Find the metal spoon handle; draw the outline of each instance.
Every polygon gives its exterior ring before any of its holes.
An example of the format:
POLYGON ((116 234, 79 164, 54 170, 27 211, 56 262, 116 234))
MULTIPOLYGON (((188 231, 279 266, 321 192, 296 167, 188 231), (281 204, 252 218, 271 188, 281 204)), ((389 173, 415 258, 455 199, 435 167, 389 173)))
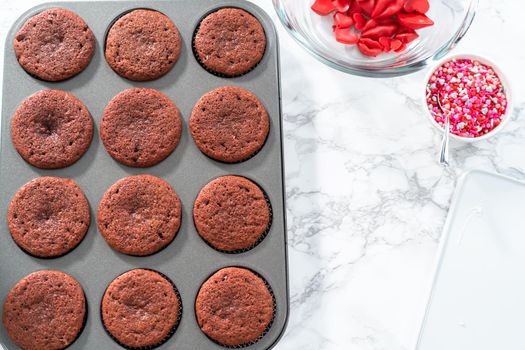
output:
POLYGON ((450 126, 450 122, 449 113, 445 111, 445 115, 444 134, 442 140, 440 154, 439 163, 447 167, 449 166, 449 142, 450 126))

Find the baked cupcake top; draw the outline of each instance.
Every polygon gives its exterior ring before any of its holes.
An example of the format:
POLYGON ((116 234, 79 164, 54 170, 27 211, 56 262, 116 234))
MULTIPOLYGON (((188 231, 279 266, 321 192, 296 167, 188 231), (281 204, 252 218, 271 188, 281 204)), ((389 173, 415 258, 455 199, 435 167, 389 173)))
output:
POLYGON ((13 45, 18 62, 28 73, 41 79, 49 81, 57 81, 64 80, 76 75, 86 68, 93 56, 95 48, 95 39, 91 30, 83 19, 71 11, 61 8, 50 8, 28 19, 16 34, 13 45))
POLYGON ((248 345, 260 339, 270 326, 274 316, 274 302, 272 294, 263 279, 246 268, 228 267, 218 271, 207 280, 201 287, 198 293, 195 304, 197 320, 200 327, 207 336, 219 344, 229 346, 239 346, 248 345))
POLYGON ((133 269, 115 278, 107 288, 102 299, 101 310, 103 325, 110 335, 120 344, 127 348, 138 349, 157 346, 165 342, 175 331, 181 317, 181 302, 172 282, 158 272, 144 269, 133 269))
POLYGON ((154 10, 138 9, 129 12, 118 19, 111 27, 106 37, 105 56, 108 63, 115 72, 128 79, 136 81, 144 81, 156 79, 168 73, 178 60, 181 49, 181 41, 179 32, 176 26, 166 15, 154 10))
POLYGON ((246 11, 238 8, 223 8, 206 16, 200 23, 194 36, 193 47, 198 60, 208 71, 230 77, 242 75, 254 68, 263 57, 266 47, 266 37, 263 27, 255 17, 246 11))
POLYGON ((136 175, 120 179, 106 191, 98 207, 97 221, 99 230, 109 245, 114 249, 125 254, 137 256, 146 256, 156 253, 171 243, 178 231, 181 223, 181 204, 178 196, 169 184, 160 178, 150 175, 136 175))
POLYGON ((189 123, 191 135, 199 149, 209 157, 224 162, 233 163, 245 160, 253 156, 263 147, 269 131, 269 119, 266 109, 255 95, 246 89, 232 86, 224 86, 213 90, 202 96, 193 108, 189 123))
POLYGON ((82 191, 73 180, 56 177, 39 177, 30 181, 20 188, 11 201, 8 211, 8 227, 15 242, 25 251, 33 256, 47 258, 56 257, 66 254, 77 246, 85 236, 90 224, 90 214, 88 202, 82 191))
POLYGON ((265 235, 270 225, 271 212, 268 202, 262 190, 253 182, 243 177, 237 176, 223 176, 212 181, 202 188, 195 201, 193 209, 194 222, 197 230, 201 237, 213 247, 221 251, 234 252, 246 250, 255 246, 265 235))
POLYGON ((182 127, 181 114, 177 107, 169 98, 159 91, 153 89, 137 88, 131 88, 120 93, 111 100, 104 111, 100 126, 100 135, 107 152, 116 160, 125 165, 135 167, 147 167, 157 164, 166 158, 174 151, 180 139, 182 127))
POLYGON ((71 94, 60 90, 42 90, 26 98, 15 112, 11 121, 11 134, 13 145, 20 155, 29 163, 37 168, 52 169, 67 167, 78 161, 88 149, 93 137, 93 121, 90 113, 85 105, 81 101, 71 94))
POLYGON ((86 316, 86 303, 84 293, 79 283, 71 276, 63 272, 51 270, 43 270, 30 274, 19 281, 8 294, 3 305, 3 323, 8 335, 15 344, 25 350, 57 350, 64 349, 74 342, 82 331, 86 316))

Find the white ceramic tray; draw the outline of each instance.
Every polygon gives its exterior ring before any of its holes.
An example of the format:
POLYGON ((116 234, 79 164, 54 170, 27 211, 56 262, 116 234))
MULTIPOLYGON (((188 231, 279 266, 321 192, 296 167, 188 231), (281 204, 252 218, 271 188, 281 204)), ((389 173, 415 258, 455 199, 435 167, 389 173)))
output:
POLYGON ((525 349, 525 258, 525 184, 515 180, 498 175, 480 171, 471 171, 461 178, 454 196, 443 234, 432 290, 416 348, 418 350, 521 350, 525 349))

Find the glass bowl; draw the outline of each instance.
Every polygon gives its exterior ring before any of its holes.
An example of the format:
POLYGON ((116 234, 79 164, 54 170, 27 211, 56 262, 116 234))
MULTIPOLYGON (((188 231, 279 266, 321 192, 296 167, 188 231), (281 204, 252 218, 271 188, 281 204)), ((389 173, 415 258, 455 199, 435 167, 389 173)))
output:
POLYGON ((273 4, 281 21, 285 27, 292 35, 305 49, 322 62, 336 69, 351 74, 370 77, 387 77, 405 75, 421 69, 446 55, 461 39, 466 33, 474 18, 479 0, 430 0, 430 10, 426 15, 436 22, 434 26, 418 30, 419 38, 411 43, 406 50, 400 53, 384 53, 375 58, 362 55, 355 45, 346 45, 338 43, 335 39, 332 29, 333 20, 332 15, 324 16, 319 16, 311 10, 312 0, 273 0, 273 4))

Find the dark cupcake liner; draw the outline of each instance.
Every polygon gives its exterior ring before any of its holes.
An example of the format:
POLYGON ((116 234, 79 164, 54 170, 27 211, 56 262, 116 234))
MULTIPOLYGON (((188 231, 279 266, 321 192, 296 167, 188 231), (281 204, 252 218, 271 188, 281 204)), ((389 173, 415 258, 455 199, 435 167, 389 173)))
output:
MULTIPOLYGON (((182 224, 182 212, 181 215, 179 229, 176 231, 175 235, 172 240, 158 250, 148 254, 142 255, 134 255, 125 253, 113 247, 106 241, 104 236, 101 234, 103 237, 105 242, 110 248, 116 252, 117 252, 126 256, 140 258, 145 258, 150 257, 159 253, 167 249, 175 240, 179 234, 181 230, 182 224)), ((181 202, 181 208, 182 206, 182 200, 181 202)), ((98 230, 98 225, 97 228, 98 230)))
MULTIPOLYGON (((120 342, 117 338, 112 335, 106 327, 103 321, 102 314, 102 303, 100 307, 100 312, 101 322, 105 331, 109 336, 112 339, 118 344, 124 348, 130 350, 151 350, 156 348, 166 343, 176 332, 180 324, 182 318, 183 312, 182 298, 176 286, 172 280, 164 274, 156 270, 148 268, 135 268, 124 272, 116 277, 117 278, 123 274, 133 270, 139 269, 151 271, 158 274, 165 279, 171 284, 176 295, 179 301, 179 306, 177 318, 176 322, 166 337, 159 342, 155 344, 150 346, 138 347, 131 347, 124 344, 120 342)), ((107 287, 103 295, 104 296, 107 290, 107 287)), ((109 283, 113 282, 113 280, 109 283)))
POLYGON ((267 135, 264 141, 259 149, 252 154, 245 158, 241 160, 233 162, 229 162, 220 160, 212 157, 207 154, 198 148, 200 152, 204 155, 211 160, 224 164, 230 165, 239 164, 247 161, 255 157, 264 147, 265 146, 268 139, 270 130, 269 130, 267 135))
MULTIPOLYGON (((93 59, 95 52, 95 50, 94 50, 89 63, 79 72, 69 77, 59 80, 46 80, 36 75, 31 73, 24 68, 19 62, 19 64, 26 74, 32 78, 39 81, 50 84, 54 84, 59 85, 57 84, 63 83, 72 79, 76 77, 87 69, 89 65, 93 59)), ((41 168, 37 167, 37 168, 42 169, 61 169, 70 166, 75 163, 62 167, 56 168, 41 168)))
POLYGON ((36 255, 30 252, 24 248, 20 245, 12 238, 13 241, 22 252, 29 256, 33 258, 44 260, 52 260, 56 259, 61 258, 73 252, 82 242, 85 238, 87 234, 87 231, 86 234, 78 244, 71 248, 67 251, 59 255, 53 256, 42 256, 36 255))
POLYGON ((103 53, 105 57, 106 45, 107 37, 109 32, 117 21, 124 16, 136 10, 146 10, 155 11, 165 15, 164 13, 156 9, 142 6, 143 7, 140 6, 133 8, 124 11, 120 13, 110 21, 108 25, 106 27, 104 34, 104 41, 102 47, 103 53))
POLYGON ((259 19, 252 13, 246 9, 240 7, 232 6, 222 6, 209 11, 203 16, 202 16, 194 30, 192 37, 192 51, 196 60, 203 69, 209 73, 218 77, 223 78, 235 78, 243 76, 253 71, 260 63, 263 60, 267 50, 268 44, 268 39, 264 27, 259 19), (227 75, 213 70, 207 67, 200 59, 197 53, 195 46, 195 38, 197 33, 200 28, 201 22, 207 17, 211 14, 226 8, 236 8, 247 12, 251 15, 258 20, 262 27, 265 35, 266 41, 265 49, 261 58, 255 65, 248 70, 240 74, 232 75, 227 75))
POLYGON ((87 296, 86 296, 82 286, 81 286, 84 297, 84 303, 85 311, 83 320, 82 325, 78 333, 72 342, 64 348, 62 349, 65 350, 69 348, 79 339, 83 332, 87 324, 88 314, 88 301, 87 296))
POLYGON ((21 251, 29 256, 37 259, 46 260, 51 260, 60 258, 65 256, 71 253, 77 249, 85 239, 92 225, 92 219, 91 206, 87 198, 82 190, 81 191, 85 199, 88 204, 89 216, 88 226, 84 235, 80 241, 69 249, 61 254, 53 256, 41 256, 34 254, 23 247, 14 239, 12 234, 10 230, 8 230, 10 234, 12 240, 21 251))
MULTIPOLYGON (((102 48, 103 52, 104 60, 109 67, 119 76, 127 80, 135 83, 148 82, 154 81, 159 79, 163 77, 169 73, 175 66, 181 56, 181 52, 178 57, 167 72, 157 77, 151 79, 143 80, 134 80, 122 75, 118 72, 107 62, 106 55, 107 37, 110 31, 117 21, 126 15, 136 10, 145 10, 157 12, 169 18, 175 25, 179 34, 182 43, 182 36, 179 29, 173 20, 167 15, 164 12, 157 9, 144 6, 138 6, 133 8, 126 10, 122 12, 114 18, 111 21, 106 28, 104 35, 104 40, 102 48)), ((150 166, 142 167, 136 167, 139 168, 147 168, 156 165, 157 163, 150 166)))
POLYGON ((71 348, 80 337, 84 331, 87 324, 89 309, 88 300, 81 283, 75 280, 80 286, 81 287, 84 298, 84 306, 85 310, 83 319, 82 324, 79 331, 69 345, 68 345, 61 350, 65 350, 71 348))
MULTIPOLYGON (((233 162, 229 162, 217 159, 212 157, 204 152, 198 147, 199 151, 209 159, 220 163, 230 165, 239 164, 247 161, 253 158, 259 153, 260 153, 265 146, 268 140, 270 133, 271 129, 271 125, 269 125, 268 133, 267 133, 266 137, 260 147, 253 153, 247 157, 241 160, 233 162)), ((195 141, 192 136, 193 141, 195 142, 195 141)))
MULTIPOLYGON (((269 221, 265 231, 261 234, 256 242, 248 247, 242 249, 232 250, 231 251, 219 249, 215 247, 200 235, 200 234, 196 228, 194 217, 193 220, 194 226, 199 236, 206 244, 215 250, 222 253, 229 254, 239 254, 247 252, 255 248, 266 238, 270 231, 272 226, 273 220, 273 209, 269 198, 266 192, 258 183, 251 179, 247 177, 240 175, 222 175, 225 176, 235 176, 242 177, 248 180, 256 185, 262 192, 269 209, 269 221)), ((193 217, 193 211, 192 214, 193 217)))
POLYGON ((269 137, 270 132, 270 128, 269 126, 268 132, 264 141, 259 149, 252 154, 246 158, 242 160, 235 162, 226 162, 218 161, 220 162, 228 164, 237 164, 242 163, 249 160, 253 158, 264 148, 269 137))
MULTIPOLYGON (((270 293, 272 297, 273 305, 273 313, 272 318, 267 327, 259 337, 254 340, 247 343, 236 345, 234 346, 223 344, 210 337, 205 333, 206 337, 214 343, 222 347, 229 349, 240 349, 248 347, 253 345, 257 343, 266 336, 269 332, 274 323, 277 312, 277 308, 276 299, 272 288, 265 278, 257 272, 250 268, 243 266, 228 266, 223 268, 232 267, 236 267, 249 270, 250 271, 262 280, 270 293)), ((214 272, 215 273, 221 270, 222 268, 214 272)), ((202 283, 204 284, 209 278, 202 283)))
MULTIPOLYGON (((142 255, 136 255, 128 254, 117 249, 110 245, 103 234, 100 228, 98 220, 98 214, 96 220, 96 227, 100 234, 104 239, 105 243, 114 251, 124 255, 132 257, 145 258, 150 257, 159 253, 167 249, 170 245, 174 243, 180 232, 182 227, 183 221, 183 217, 182 212, 183 208, 182 206, 183 204, 178 193, 172 188, 176 195, 179 200, 180 205, 181 209, 181 214, 179 220, 180 221, 179 226, 172 240, 156 251, 148 254, 142 255)), ((108 188, 104 194, 109 191, 109 190, 116 182, 108 188)), ((99 202, 99 207, 102 200, 102 198, 99 202)), ((117 182, 125 178, 118 179, 117 182)), ((161 273, 157 271, 151 270, 159 273, 161 273)), ((98 207, 97 209, 97 215, 98 213, 98 207)), ((130 176, 135 176, 134 174, 130 176)), ((143 269, 150 270, 145 268, 143 269)), ((171 188, 171 183, 170 186, 171 188)))
MULTIPOLYGON (((22 65, 17 56, 17 61, 20 66, 25 72, 28 75, 33 79, 41 81, 45 83, 57 84, 65 82, 70 80, 76 77, 87 69, 91 63, 96 52, 96 38, 90 26, 86 23, 88 29, 92 31, 95 46, 93 52, 92 52, 88 62, 84 68, 78 72, 68 77, 58 80, 47 80, 40 77, 30 72, 22 65)), ((45 11, 53 8, 64 9, 71 11, 79 17, 85 22, 84 18, 77 14, 76 12, 60 6, 51 6, 49 7, 43 8, 30 15, 21 25, 17 30, 17 32, 31 19, 45 11)), ((48 168, 51 169, 60 169, 65 167, 61 167, 59 168, 48 168)), ((75 164, 73 163, 67 166, 75 164)), ((45 168, 39 168, 42 169, 47 169, 45 168)))

